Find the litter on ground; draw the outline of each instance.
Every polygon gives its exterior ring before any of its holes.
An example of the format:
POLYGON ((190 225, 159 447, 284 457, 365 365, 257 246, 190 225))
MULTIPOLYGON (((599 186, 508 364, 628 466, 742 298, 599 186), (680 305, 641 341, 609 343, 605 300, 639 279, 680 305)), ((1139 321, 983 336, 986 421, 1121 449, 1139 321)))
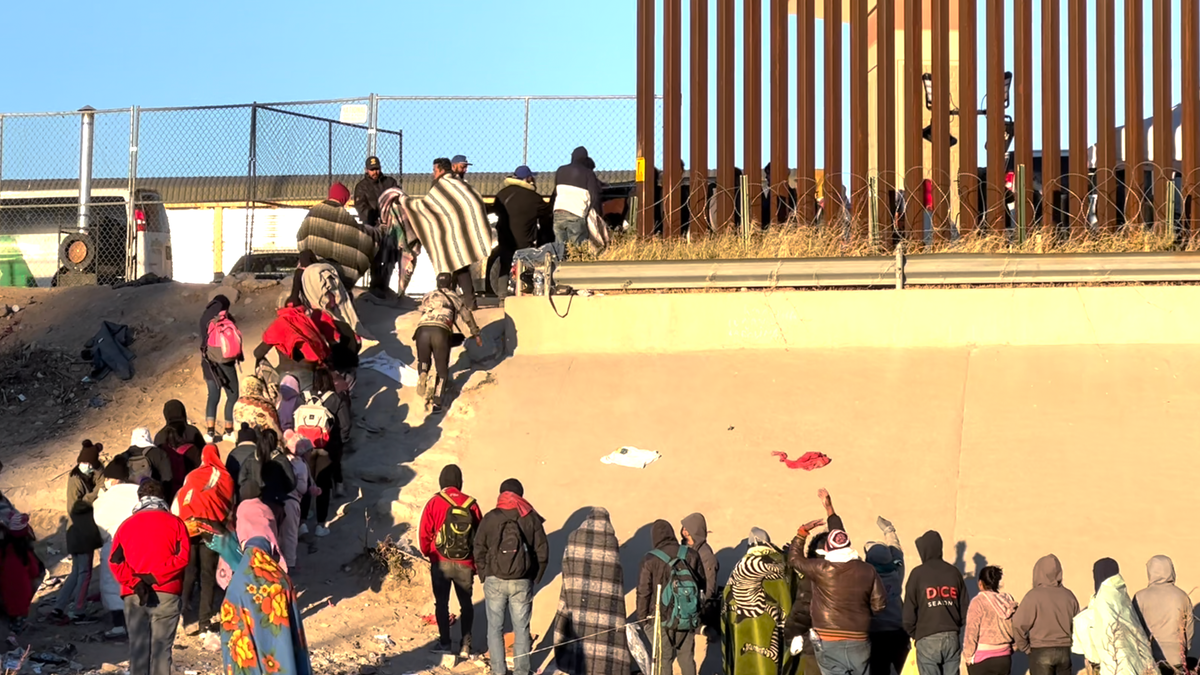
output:
POLYGON ((662 455, 656 451, 646 450, 630 446, 624 446, 601 458, 602 463, 641 469, 658 460, 662 455))

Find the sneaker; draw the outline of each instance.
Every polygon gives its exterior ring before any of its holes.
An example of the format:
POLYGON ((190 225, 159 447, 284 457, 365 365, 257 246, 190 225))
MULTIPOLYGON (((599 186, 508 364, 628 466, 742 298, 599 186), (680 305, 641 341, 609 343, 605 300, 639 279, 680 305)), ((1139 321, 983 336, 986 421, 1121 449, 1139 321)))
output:
POLYGON ((439 642, 432 647, 430 651, 435 654, 453 654, 451 643, 449 641, 445 642, 439 642))
POLYGON ((344 483, 339 482, 334 484, 333 496, 336 498, 344 498, 346 494, 345 492, 344 483))
POLYGON ((215 429, 209 429, 202 435, 206 443, 213 444, 220 442, 222 439, 221 435, 216 432, 215 429))
POLYGON ((111 640, 125 639, 128 635, 126 627, 122 626, 114 627, 105 632, 102 636, 106 639, 111 640))
POLYGON ((460 659, 468 660, 472 657, 471 648, 471 639, 468 637, 462 640, 460 650, 458 655, 460 659))
POLYGON ((299 528, 298 535, 307 535, 309 531, 308 528, 307 523, 302 523, 299 528))
POLYGON ((428 371, 420 372, 417 387, 417 395, 424 399, 426 390, 428 377, 428 371))
POLYGON ((322 525, 317 525, 315 529, 315 535, 318 537, 325 537, 330 534, 330 530, 326 527, 322 525))

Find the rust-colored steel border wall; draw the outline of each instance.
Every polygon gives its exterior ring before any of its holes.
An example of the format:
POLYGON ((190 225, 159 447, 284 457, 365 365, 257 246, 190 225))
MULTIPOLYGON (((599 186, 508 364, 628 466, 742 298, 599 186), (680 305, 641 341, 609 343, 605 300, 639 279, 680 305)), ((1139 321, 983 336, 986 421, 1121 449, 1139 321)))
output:
POLYGON ((760 226, 824 222, 858 240, 874 233, 885 250, 904 237, 911 246, 923 246, 928 232, 936 243, 983 230, 1017 236, 1018 222, 1078 238, 1134 226, 1191 236, 1200 235, 1200 2, 1184 1, 1180 16, 1172 16, 1171 0, 1153 0, 1148 17, 1141 0, 1095 0, 1095 29, 1088 33, 1088 0, 1033 0, 1014 4, 1013 35, 1005 35, 1006 0, 695 0, 662 0, 662 26, 656 24, 656 0, 637 0, 637 79, 638 233, 674 236, 728 231, 740 217, 760 226), (716 27, 716 151, 709 150, 709 16, 716 27), (663 69, 663 167, 655 167, 655 79, 659 62, 663 69), (823 72, 823 168, 817 168, 817 67, 823 72), (1141 134, 1146 90, 1151 94, 1150 124, 1172 133, 1141 134), (683 10, 690 7, 688 73, 683 73, 683 10), (1176 133, 1171 90, 1178 77, 1184 94, 1176 133), (1142 62, 1142 30, 1150 20, 1152 63, 1142 62), (741 12, 743 69, 737 73, 735 23, 741 12), (741 213, 737 166, 745 171, 748 213, 741 213), (764 184, 764 105, 767 109, 769 182, 764 184), (985 170, 979 171, 980 116, 985 118, 985 170), (1124 78, 1115 77, 1118 40, 1124 40, 1124 78), (1125 133, 1117 130, 1117 96, 1124 95, 1125 133), (1084 123, 1094 106, 1098 132, 1092 140, 1084 123), (767 66, 772 98, 765 104, 762 86, 763 65, 767 66), (822 20, 823 54, 815 53, 817 16, 822 20), (795 15, 796 45, 789 44, 789 3, 795 15), (842 138, 850 136, 849 177, 844 164, 842 138), (735 96, 744 102, 740 131, 735 120, 735 96), (694 188, 708 183, 715 159, 716 191, 694 188), (1041 116, 1041 139, 1033 138, 1035 109, 1041 116), (684 112, 683 83, 690 82, 689 111, 684 112), (1183 57, 1175 64, 1170 53, 1178 39, 1183 57), (683 115, 690 115, 690 138, 683 138, 683 115), (1117 36, 1117 11, 1123 12, 1124 34, 1117 36), (1041 64, 1033 63, 1033 49, 1040 40, 1041 64), (1041 12, 1041 34, 1034 30, 1034 12, 1041 12), (798 67, 793 77, 788 64, 793 49, 798 67), (690 171, 681 162, 685 147, 690 150, 690 171), (1068 75, 1065 89, 1060 73, 1065 55, 1068 75), (740 158, 733 155, 739 132, 743 146, 740 158), (1086 59, 1088 43, 1095 44, 1095 61, 1086 59), (981 11, 986 21, 986 35, 977 30, 981 11), (850 111, 842 109, 846 86, 850 95, 850 111), (1035 68, 1041 72, 1040 92, 1034 89, 1035 68), (982 84, 977 75, 981 57, 986 66, 982 84), (849 22, 849 45, 843 39, 843 23, 849 22), (763 41, 765 3, 769 43, 763 41), (849 49, 849 72, 842 66, 845 49, 849 49), (1061 44, 1065 4, 1067 40, 1061 44), (1006 184, 1016 172, 1026 179, 1006 184), (684 203, 684 182, 693 187, 684 203), (1175 133, 1183 137, 1177 157, 1175 133), (797 118, 788 116, 793 99, 797 118))

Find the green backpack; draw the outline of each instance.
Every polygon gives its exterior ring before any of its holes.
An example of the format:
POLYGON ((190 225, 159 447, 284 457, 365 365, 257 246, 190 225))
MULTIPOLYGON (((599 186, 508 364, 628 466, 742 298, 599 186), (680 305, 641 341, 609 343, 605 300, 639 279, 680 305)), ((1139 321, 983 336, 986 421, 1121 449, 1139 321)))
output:
POLYGON ((691 570, 686 563, 688 545, 681 545, 676 557, 672 558, 660 550, 654 550, 650 553, 669 565, 671 573, 669 581, 662 591, 660 603, 664 609, 663 625, 667 628, 680 631, 691 631, 700 625, 700 591, 691 570))

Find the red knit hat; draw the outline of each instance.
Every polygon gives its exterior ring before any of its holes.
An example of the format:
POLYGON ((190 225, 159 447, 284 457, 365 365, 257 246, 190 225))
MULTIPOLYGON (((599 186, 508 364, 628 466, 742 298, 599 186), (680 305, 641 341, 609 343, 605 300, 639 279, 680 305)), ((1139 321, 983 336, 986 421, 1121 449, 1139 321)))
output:
POLYGON ((349 200, 351 195, 349 189, 343 184, 339 182, 332 185, 329 190, 328 198, 344 206, 349 200))

